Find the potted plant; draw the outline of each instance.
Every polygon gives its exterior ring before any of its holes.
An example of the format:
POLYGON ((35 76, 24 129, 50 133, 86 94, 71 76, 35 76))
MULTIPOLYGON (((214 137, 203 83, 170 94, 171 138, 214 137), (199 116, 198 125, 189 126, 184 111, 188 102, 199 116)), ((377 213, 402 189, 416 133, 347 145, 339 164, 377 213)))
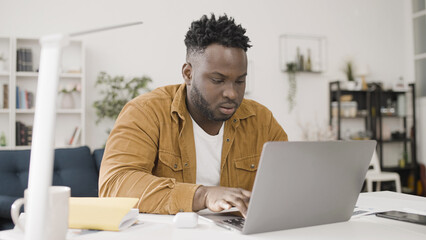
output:
POLYGON ((0 145, 1 147, 5 147, 7 145, 5 133, 3 131, 0 136, 0 145))
POLYGON ((295 101, 297 87, 296 76, 297 68, 297 64, 294 62, 289 62, 286 64, 289 84, 289 89, 287 98, 289 106, 289 112, 291 112, 295 106, 296 102, 295 101))
MULTIPOLYGON (((122 109, 127 102, 141 94, 141 93, 150 91, 148 84, 153 81, 150 77, 146 76, 139 77, 135 77, 130 80, 125 80, 124 76, 117 76, 113 77, 105 72, 100 72, 98 76, 96 81, 95 86, 100 88, 100 94, 103 98, 92 103, 95 109, 97 117, 96 124, 105 119, 109 119, 115 121, 119 114, 122 109)), ((109 134, 110 130, 108 128, 107 133, 109 134)))
POLYGON ((344 72, 348 81, 346 84, 346 86, 348 90, 354 90, 356 86, 356 84, 354 76, 354 65, 352 61, 351 60, 347 60, 343 68, 343 72, 344 72))
POLYGON ((73 84, 67 84, 69 85, 64 85, 60 87, 59 94, 60 94, 59 97, 60 98, 58 102, 60 103, 60 108, 65 109, 71 109, 75 107, 75 103, 74 96, 73 94, 77 92, 81 92, 81 85, 79 84, 71 85, 73 84))

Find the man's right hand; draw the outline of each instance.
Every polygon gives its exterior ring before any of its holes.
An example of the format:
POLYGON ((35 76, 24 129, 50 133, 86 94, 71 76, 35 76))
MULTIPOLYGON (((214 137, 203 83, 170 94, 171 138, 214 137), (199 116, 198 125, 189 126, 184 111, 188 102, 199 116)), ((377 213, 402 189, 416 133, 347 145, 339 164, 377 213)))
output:
POLYGON ((193 203, 193 211, 198 211, 202 209, 207 208, 214 212, 218 212, 229 209, 232 207, 236 207, 242 214, 245 218, 247 211, 251 195, 251 192, 240 188, 236 188, 220 187, 213 186, 209 187, 205 186, 200 186, 196 191, 194 196, 193 203))

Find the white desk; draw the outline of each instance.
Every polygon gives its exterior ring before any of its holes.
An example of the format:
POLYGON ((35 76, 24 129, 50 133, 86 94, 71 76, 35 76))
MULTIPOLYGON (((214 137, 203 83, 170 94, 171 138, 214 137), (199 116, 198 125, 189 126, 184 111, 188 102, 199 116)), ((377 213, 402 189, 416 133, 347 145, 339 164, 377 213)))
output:
MULTIPOLYGON (((281 231, 249 235, 242 235, 241 233, 227 230, 200 218, 198 227, 193 229, 179 229, 174 227, 172 223, 173 216, 148 214, 140 214, 139 219, 144 223, 132 227, 122 232, 109 232, 101 231, 73 237, 68 240, 109 240, 124 239, 128 240, 153 239, 200 239, 205 240, 212 239, 216 240, 233 239, 341 239, 361 239, 365 240, 372 239, 395 239, 426 240, 426 226, 381 218, 379 218, 373 215, 355 218, 347 222, 281 231)), ((404 210, 408 208, 426 212, 426 198, 391 192, 374 192, 372 193, 361 193, 356 206, 364 208, 372 208, 382 210, 404 210)), ((19 239, 18 233, 12 230, 0 232, 0 239, 19 239)))

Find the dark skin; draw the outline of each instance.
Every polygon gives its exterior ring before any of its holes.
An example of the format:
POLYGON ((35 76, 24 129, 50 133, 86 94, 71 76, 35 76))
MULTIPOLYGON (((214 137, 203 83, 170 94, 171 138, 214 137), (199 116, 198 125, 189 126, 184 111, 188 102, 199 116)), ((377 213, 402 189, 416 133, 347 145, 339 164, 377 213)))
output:
MULTIPOLYGON (((245 51, 239 48, 226 47, 218 44, 211 44, 201 53, 192 53, 188 55, 187 61, 182 68, 182 74, 187 87, 187 97, 186 101, 188 110, 195 122, 206 132, 211 135, 217 135, 224 122, 228 119, 232 117, 244 98, 245 86, 245 81, 247 73, 247 57, 245 51)), ((214 212, 218 212, 235 206, 245 217, 249 203, 251 192, 243 189, 214 186, 214 187, 201 186, 196 191, 193 200, 193 211, 196 211, 207 208, 214 212)))

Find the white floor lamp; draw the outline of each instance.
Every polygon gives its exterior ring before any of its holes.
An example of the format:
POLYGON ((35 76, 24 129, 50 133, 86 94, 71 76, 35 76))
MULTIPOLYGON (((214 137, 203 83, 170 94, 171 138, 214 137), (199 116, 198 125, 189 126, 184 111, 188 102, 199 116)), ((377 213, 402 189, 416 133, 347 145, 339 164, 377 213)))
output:
POLYGON ((61 34, 45 36, 40 39, 41 49, 40 63, 35 112, 33 131, 33 138, 31 151, 28 186, 28 201, 26 207, 27 214, 26 215, 25 240, 47 240, 46 230, 50 226, 46 226, 46 220, 49 203, 48 194, 48 190, 52 183, 54 148, 54 143, 56 116, 55 107, 57 96, 59 67, 62 49, 69 44, 70 37, 78 36, 91 33, 141 24, 143 22, 134 22, 120 25, 91 30, 67 35, 61 34))

